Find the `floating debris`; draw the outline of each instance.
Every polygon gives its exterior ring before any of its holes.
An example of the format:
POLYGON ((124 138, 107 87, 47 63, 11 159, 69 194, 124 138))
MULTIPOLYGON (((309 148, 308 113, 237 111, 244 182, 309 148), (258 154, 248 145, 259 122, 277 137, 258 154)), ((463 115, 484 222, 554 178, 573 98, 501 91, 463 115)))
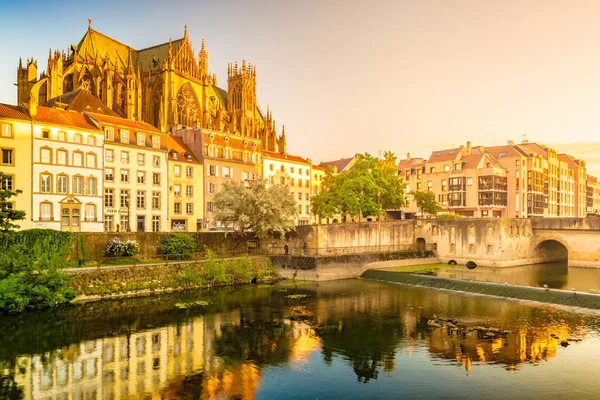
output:
POLYGON ((200 300, 198 301, 186 303, 176 303, 175 305, 177 308, 184 309, 194 306, 208 306, 209 304, 209 302, 200 300))

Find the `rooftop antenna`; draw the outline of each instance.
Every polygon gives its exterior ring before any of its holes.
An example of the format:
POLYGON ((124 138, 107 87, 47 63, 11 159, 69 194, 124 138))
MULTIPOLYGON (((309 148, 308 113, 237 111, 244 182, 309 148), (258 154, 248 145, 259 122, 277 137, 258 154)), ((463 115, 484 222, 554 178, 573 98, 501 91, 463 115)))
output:
POLYGON ((527 134, 523 134, 521 135, 523 139, 522 138, 522 143, 525 143, 527 141, 526 137, 527 139, 527 134))

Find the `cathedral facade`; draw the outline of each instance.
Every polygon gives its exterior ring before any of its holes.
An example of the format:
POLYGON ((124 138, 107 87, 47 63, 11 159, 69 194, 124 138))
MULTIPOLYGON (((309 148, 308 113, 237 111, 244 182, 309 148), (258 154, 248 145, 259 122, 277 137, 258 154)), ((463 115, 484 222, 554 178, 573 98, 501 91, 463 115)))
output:
POLYGON ((165 132, 173 128, 188 127, 201 128, 261 140, 264 150, 285 152, 285 136, 277 137, 275 123, 269 110, 262 112, 256 101, 256 68, 245 61, 228 65, 227 90, 218 87, 216 74, 209 73, 208 57, 203 38, 200 53, 195 54, 185 26, 183 38, 143 49, 137 50, 94 30, 88 25, 88 30, 77 45, 72 45, 67 53, 49 50, 47 70, 38 75, 37 61, 29 58, 24 66, 21 59, 17 70, 17 104, 42 104, 79 88, 85 89, 102 101, 106 106, 125 118, 146 122, 165 132))

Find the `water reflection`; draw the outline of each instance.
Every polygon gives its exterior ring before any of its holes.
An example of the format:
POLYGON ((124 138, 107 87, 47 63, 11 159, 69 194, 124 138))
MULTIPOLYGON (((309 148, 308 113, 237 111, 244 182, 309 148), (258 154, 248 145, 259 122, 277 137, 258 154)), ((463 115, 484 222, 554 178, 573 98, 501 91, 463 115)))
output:
MULTIPOLYGON (((400 381, 403 375, 424 362, 422 369, 434 368, 436 361, 472 372, 476 365, 482 367, 498 365, 511 372, 517 372, 526 365, 560 361, 561 341, 570 338, 584 339, 582 343, 571 342, 571 346, 585 346, 589 335, 596 337, 599 323, 596 315, 571 313, 550 307, 525 305, 515 302, 357 280, 350 280, 300 286, 253 287, 210 293, 196 292, 151 298, 100 303, 61 311, 46 320, 42 314, 0 319, 0 325, 14 328, 0 340, 0 369, 3 377, 0 398, 51 399, 121 399, 138 398, 191 399, 275 397, 293 398, 312 395, 311 390, 323 390, 323 385, 305 386, 309 380, 343 381, 350 373, 361 386, 383 391, 384 397, 394 395, 384 384, 387 378, 400 381), (193 300, 209 300, 210 306, 179 310, 173 304, 193 300), (432 317, 452 321, 436 326, 431 324, 432 317), (290 298, 289 294, 303 294, 307 297, 290 298), (311 374, 317 368, 321 374, 311 374)), ((349 385, 327 386, 331 397, 361 397, 349 385)), ((424 385, 429 381, 424 374, 411 383, 424 385)), ((575 372, 585 375, 585 370, 575 372)))
POLYGON ((481 267, 471 270, 464 266, 459 266, 449 269, 443 269, 437 272, 437 276, 449 278, 495 283, 505 283, 522 286, 539 287, 546 285, 550 288, 568 290, 574 288, 580 292, 587 292, 600 294, 600 269, 594 268, 572 267, 567 266, 567 262, 551 262, 553 263, 537 264, 514 267, 481 267))

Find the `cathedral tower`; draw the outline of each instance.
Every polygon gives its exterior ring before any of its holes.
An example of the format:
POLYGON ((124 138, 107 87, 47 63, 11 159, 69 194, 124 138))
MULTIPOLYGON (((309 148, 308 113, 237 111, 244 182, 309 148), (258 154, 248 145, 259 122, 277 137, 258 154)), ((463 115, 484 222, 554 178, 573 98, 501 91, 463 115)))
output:
POLYGON ((237 62, 233 65, 229 64, 228 69, 228 110, 232 119, 232 133, 238 134, 242 136, 257 137, 257 125, 256 121, 257 117, 256 102, 256 68, 244 60, 243 61, 240 69, 237 62))

